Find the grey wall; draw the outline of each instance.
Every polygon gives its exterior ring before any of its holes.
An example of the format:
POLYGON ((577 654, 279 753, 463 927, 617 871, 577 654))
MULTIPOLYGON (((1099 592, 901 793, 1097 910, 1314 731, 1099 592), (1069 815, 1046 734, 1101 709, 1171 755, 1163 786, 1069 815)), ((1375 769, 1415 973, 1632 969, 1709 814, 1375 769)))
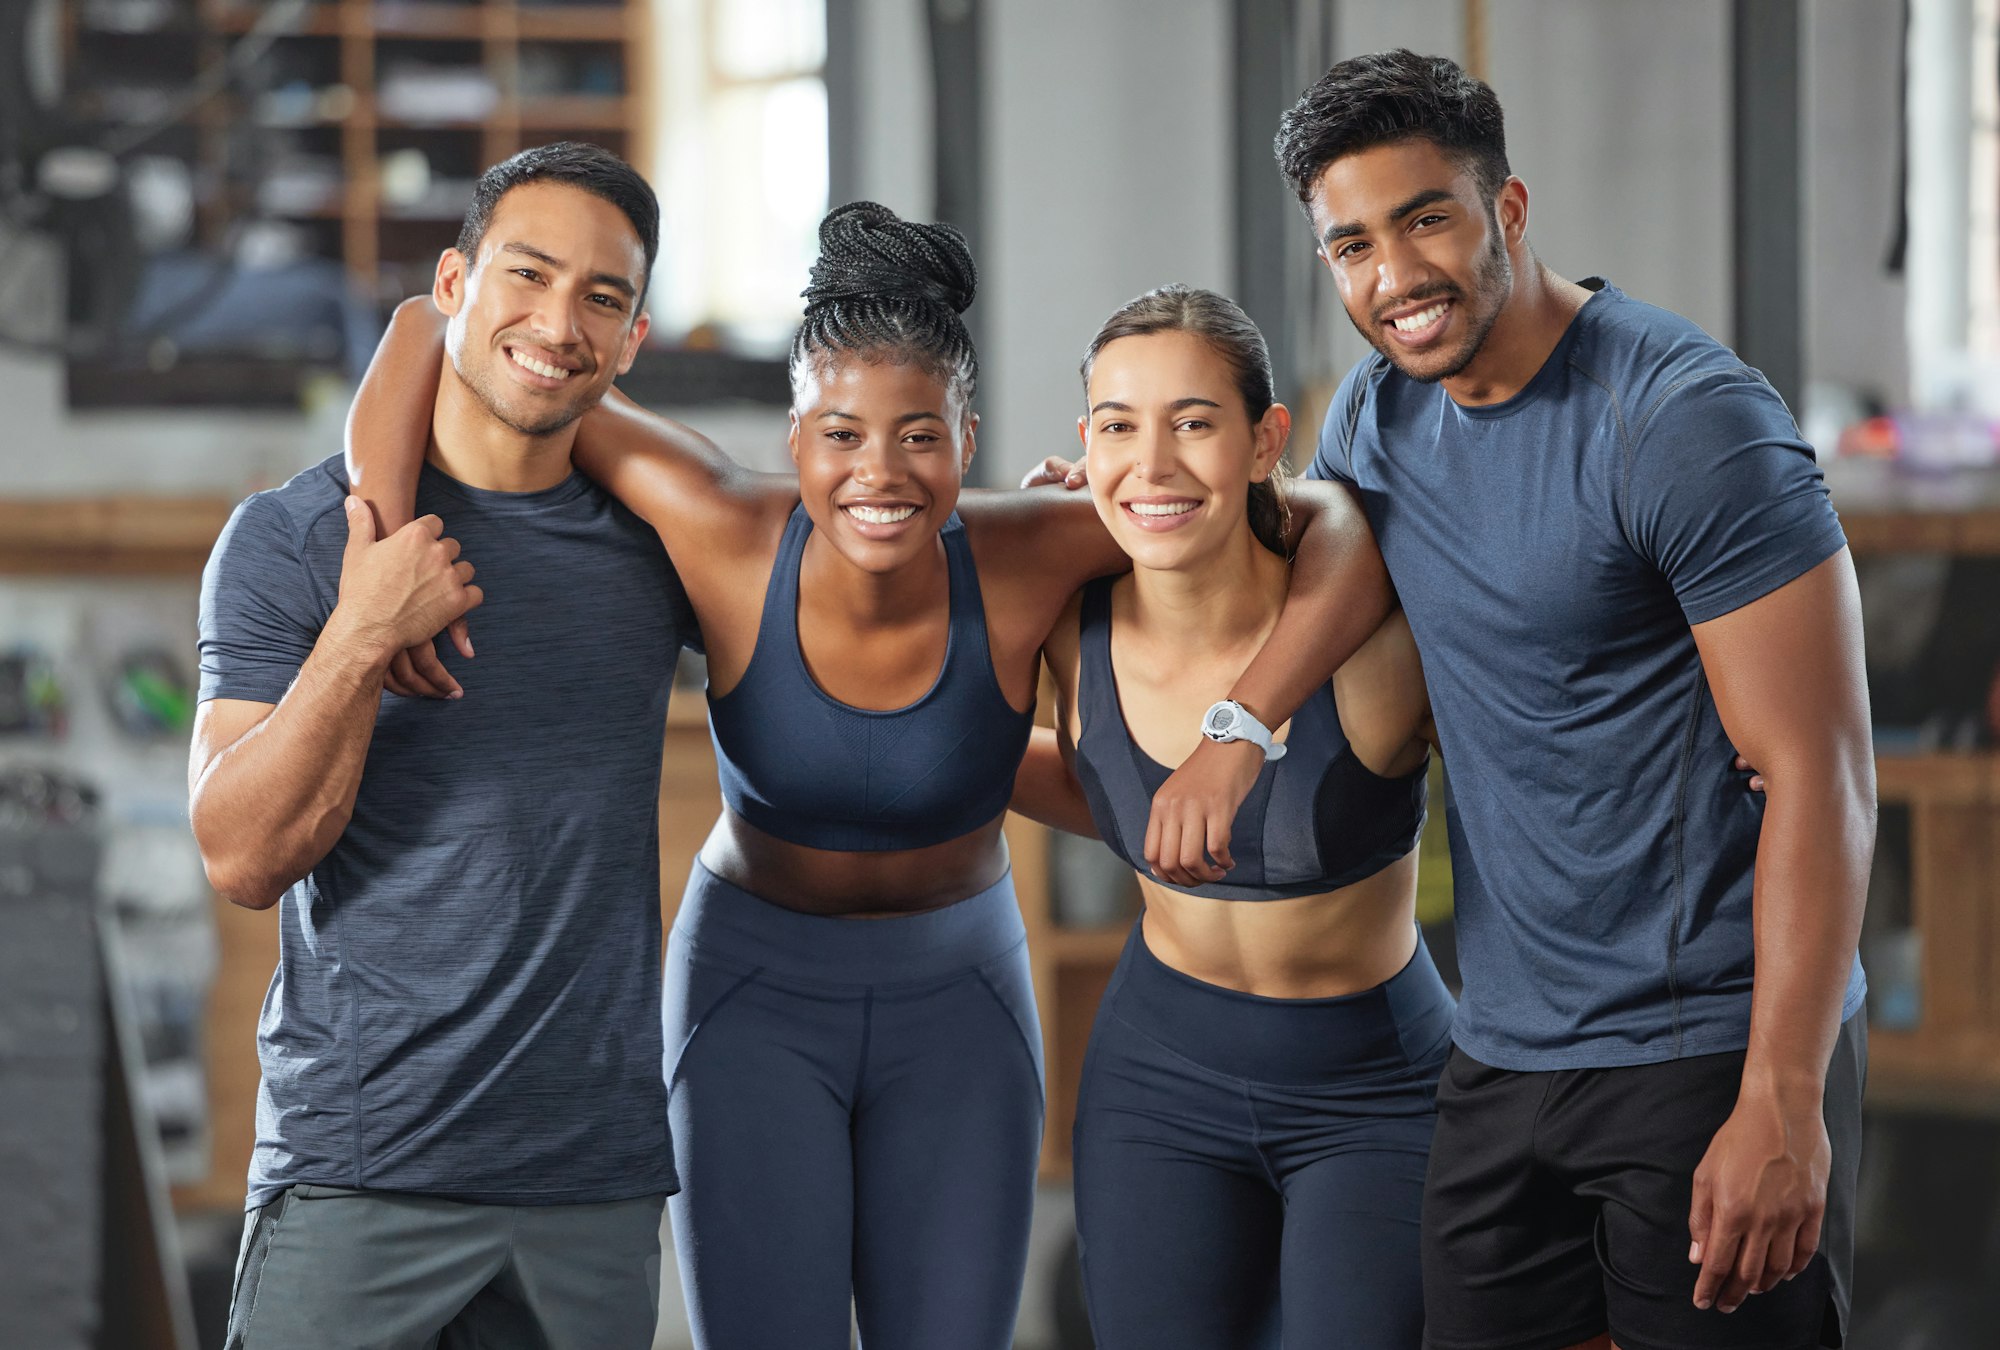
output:
POLYGON ((987 481, 1008 481, 1046 454, 1073 451, 1081 397, 1075 367, 1090 336, 1117 305, 1148 288, 1174 281, 1231 290, 1229 0, 1003 0, 988 5, 987 216, 982 290, 988 377, 982 398, 981 454, 999 466, 987 481))

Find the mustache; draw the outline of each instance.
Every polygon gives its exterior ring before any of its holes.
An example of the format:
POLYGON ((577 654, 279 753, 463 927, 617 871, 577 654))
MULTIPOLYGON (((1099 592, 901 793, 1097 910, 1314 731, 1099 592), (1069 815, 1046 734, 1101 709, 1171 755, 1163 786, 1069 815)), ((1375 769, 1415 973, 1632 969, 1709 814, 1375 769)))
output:
POLYGON ((1415 303, 1440 299, 1463 300, 1463 290, 1451 282, 1438 282, 1417 289, 1406 296, 1395 298, 1377 305, 1371 315, 1372 321, 1378 324, 1385 321, 1387 314, 1415 303))

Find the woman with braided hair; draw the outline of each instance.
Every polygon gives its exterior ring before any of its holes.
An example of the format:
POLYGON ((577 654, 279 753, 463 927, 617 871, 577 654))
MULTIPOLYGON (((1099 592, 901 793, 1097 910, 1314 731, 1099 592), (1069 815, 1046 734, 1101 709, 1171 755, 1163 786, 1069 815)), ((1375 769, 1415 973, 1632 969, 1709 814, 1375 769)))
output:
MULTIPOLYGON (((975 446, 975 356, 960 315, 974 299, 975 268, 959 233, 859 202, 828 214, 791 359, 793 476, 749 473, 695 433, 614 396, 581 418, 573 462, 658 530, 701 623, 724 810, 695 864, 668 947, 665 992, 670 1118, 682 1191, 672 1202, 675 1237, 697 1345, 830 1350, 847 1345, 850 1304, 868 1350, 1002 1350, 1012 1343, 1042 1124, 1041 1041, 1001 824, 1030 729, 1041 647, 1073 591, 1127 563, 1086 499, 1059 492, 960 492, 975 446)), ((1370 635, 1389 605, 1378 559, 1352 502, 1333 493, 1298 499, 1299 579, 1266 648, 1231 692, 1279 720, 1370 635)), ((399 310, 350 419, 350 473, 392 528, 408 518, 440 351, 437 317, 415 301, 399 310)), ((1211 881, 1229 864, 1227 827, 1263 760, 1253 746, 1213 743, 1175 812, 1156 810, 1148 855, 1163 875, 1211 881)), ((495 340, 533 344, 544 367, 563 359, 563 314, 525 277, 519 318, 495 340)), ((435 693, 449 679, 431 648, 398 667, 406 690, 435 693)), ((465 697, 478 697, 475 664, 461 666, 465 697)))

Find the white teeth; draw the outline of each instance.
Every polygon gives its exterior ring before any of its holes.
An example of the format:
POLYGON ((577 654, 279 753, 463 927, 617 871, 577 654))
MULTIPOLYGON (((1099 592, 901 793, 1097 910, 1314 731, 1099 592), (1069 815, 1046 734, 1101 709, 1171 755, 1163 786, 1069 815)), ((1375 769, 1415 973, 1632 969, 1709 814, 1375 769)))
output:
POLYGON ((850 505, 843 508, 851 515, 862 522, 869 523, 886 524, 899 522, 908 518, 916 513, 917 508, 913 504, 893 507, 877 507, 862 505, 850 505))
POLYGON ((1393 320, 1394 325, 1399 331, 1408 332, 1419 331, 1437 320, 1446 311, 1447 302, 1441 302, 1412 316, 1393 320))
POLYGON ((566 369, 545 364, 517 350, 510 350, 510 354, 515 363, 532 372, 553 379, 567 379, 573 372, 566 369))
POLYGON ((1145 503, 1133 502, 1127 504, 1134 513, 1142 516, 1161 517, 1180 515, 1192 510, 1199 504, 1190 500, 1170 503, 1145 503))

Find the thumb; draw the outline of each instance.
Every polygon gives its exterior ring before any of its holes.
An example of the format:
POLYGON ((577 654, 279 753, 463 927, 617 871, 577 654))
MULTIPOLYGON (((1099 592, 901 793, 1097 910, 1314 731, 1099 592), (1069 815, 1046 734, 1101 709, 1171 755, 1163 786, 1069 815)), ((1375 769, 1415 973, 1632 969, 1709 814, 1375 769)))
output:
POLYGON ((357 496, 349 495, 344 502, 348 528, 348 536, 345 556, 350 558, 376 541, 375 524, 372 511, 364 501, 357 496))

